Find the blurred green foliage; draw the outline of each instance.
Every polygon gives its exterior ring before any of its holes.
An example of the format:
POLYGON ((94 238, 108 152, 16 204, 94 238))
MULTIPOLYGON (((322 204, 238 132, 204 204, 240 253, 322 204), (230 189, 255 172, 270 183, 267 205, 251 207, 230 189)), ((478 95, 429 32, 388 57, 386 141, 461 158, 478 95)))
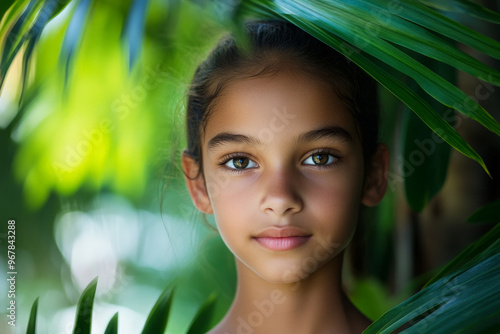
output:
POLYGON ((23 114, 13 131, 15 141, 22 143, 15 157, 14 166, 16 178, 24 183, 25 197, 28 206, 35 210, 45 203, 52 190, 67 197, 83 187, 95 192, 104 187, 135 201, 142 197, 148 182, 148 176, 152 175, 165 160, 160 155, 168 156, 181 148, 182 142, 179 127, 182 98, 196 63, 217 38, 217 22, 208 16, 210 12, 194 5, 185 5, 178 11, 156 2, 151 3, 147 13, 144 43, 138 62, 129 72, 127 54, 123 52, 121 36, 126 13, 125 3, 113 1, 94 2, 88 16, 81 43, 72 56, 70 69, 59 66, 63 59, 57 59, 64 37, 64 29, 71 17, 69 7, 56 19, 49 24, 39 44, 32 87, 37 87, 19 112, 23 114), (166 29, 164 21, 177 14, 179 26, 173 31, 166 29), (211 31, 210 36, 204 36, 192 31, 211 31), (198 21, 189 19, 198 16, 206 19, 198 21), (162 47, 162 40, 168 40, 167 48, 162 47), (199 25, 207 26, 203 30, 199 25))

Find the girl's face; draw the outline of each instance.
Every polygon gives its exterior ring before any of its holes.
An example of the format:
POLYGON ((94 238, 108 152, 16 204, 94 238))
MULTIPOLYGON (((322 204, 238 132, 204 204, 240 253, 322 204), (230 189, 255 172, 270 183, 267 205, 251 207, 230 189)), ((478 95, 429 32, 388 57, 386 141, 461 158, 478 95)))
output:
MULTIPOLYGON (((301 280, 314 271, 303 268, 318 268, 337 256, 348 244, 355 230, 360 203, 365 201, 363 152, 355 121, 342 100, 338 98, 328 83, 296 71, 283 71, 274 76, 257 77, 235 81, 222 92, 208 121, 202 142, 204 184, 201 176, 189 186, 192 197, 197 207, 206 213, 213 213, 222 238, 237 260, 268 281, 286 283, 301 280)), ((188 163, 183 161, 185 170, 189 171, 188 163)))

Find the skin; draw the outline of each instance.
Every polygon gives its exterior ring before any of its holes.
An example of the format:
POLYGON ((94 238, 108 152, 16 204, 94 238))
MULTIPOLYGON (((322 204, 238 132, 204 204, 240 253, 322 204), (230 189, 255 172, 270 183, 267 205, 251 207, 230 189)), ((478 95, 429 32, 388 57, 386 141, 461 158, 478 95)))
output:
POLYGON ((360 204, 375 205, 382 199, 386 186, 386 175, 389 161, 387 146, 379 145, 368 171, 364 170, 363 152, 355 121, 344 102, 334 94, 328 83, 301 72, 289 70, 280 72, 276 75, 237 80, 223 91, 207 124, 202 140, 203 174, 195 179, 200 166, 185 153, 182 159, 188 188, 196 208, 207 214, 214 214, 220 234, 227 246, 235 256, 238 279, 236 295, 228 314, 209 334, 242 333, 360 333, 371 323, 346 298, 341 287, 341 274, 343 254, 355 231, 360 204), (259 243, 255 237, 270 227, 278 229, 291 226, 295 227, 310 236, 304 244, 288 250, 270 250, 259 243))

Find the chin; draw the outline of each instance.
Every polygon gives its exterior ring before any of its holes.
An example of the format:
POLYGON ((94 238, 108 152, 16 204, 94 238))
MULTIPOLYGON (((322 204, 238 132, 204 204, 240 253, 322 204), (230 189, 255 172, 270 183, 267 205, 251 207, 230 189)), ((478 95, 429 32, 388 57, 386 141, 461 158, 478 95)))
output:
POLYGON ((264 280, 271 283, 278 284, 293 284, 298 283, 303 280, 307 278, 316 271, 317 268, 310 268, 314 270, 308 270, 302 267, 297 264, 284 264, 282 265, 276 265, 269 268, 251 268, 254 273, 264 280))

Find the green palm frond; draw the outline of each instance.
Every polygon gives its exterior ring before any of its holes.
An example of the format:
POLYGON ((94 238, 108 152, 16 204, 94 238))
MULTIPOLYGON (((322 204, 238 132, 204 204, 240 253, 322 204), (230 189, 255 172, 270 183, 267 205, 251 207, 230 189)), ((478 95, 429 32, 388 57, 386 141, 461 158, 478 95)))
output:
POLYGON ((173 288, 169 287, 161 294, 153 308, 150 313, 147 319, 141 334, 148 334, 163 333, 166 328, 173 297, 173 288))
POLYGON ((96 278, 92 280, 84 290, 78 302, 77 307, 76 318, 73 333, 76 334, 91 334, 92 314, 93 308, 98 279, 96 278))
POLYGON ((104 333, 105 334, 118 334, 118 312, 116 312, 109 322, 104 333))
MULTIPOLYGON (((415 113, 409 112, 408 108, 404 108, 401 122, 401 131, 402 153, 401 165, 397 172, 388 172, 388 179, 389 187, 394 188, 394 183, 401 182, 403 177, 406 198, 409 205, 414 212, 421 212, 429 201, 437 194, 442 187, 446 178, 451 151, 451 147, 434 133, 415 113)), ((457 113, 447 108, 426 94, 414 82, 409 84, 410 89, 416 93, 427 102, 432 109, 445 120, 455 120, 457 113)), ((424 57, 420 57, 427 66, 451 82, 456 82, 456 73, 452 67, 430 61, 424 57)))
POLYGON ((445 0, 437 1, 419 0, 421 3, 433 8, 439 10, 450 12, 467 14, 489 22, 500 24, 500 15, 497 13, 482 6, 470 1, 456 0, 445 0))
POLYGON ((30 312, 30 316, 28 321, 28 325, 27 329, 26 334, 35 334, 36 332, 36 320, 37 316, 38 304, 39 298, 36 298, 33 304, 30 312))
MULTIPOLYGON (((169 321, 169 314, 173 301, 175 285, 169 285, 160 295, 155 304, 151 310, 141 333, 146 334, 153 334, 164 333, 169 321)), ((92 313, 97 285, 97 277, 88 284, 88 286, 83 291, 78 303, 76 313, 76 320, 73 333, 78 334, 84 333, 91 334, 92 313)), ((186 332, 188 333, 204 333, 210 330, 210 324, 213 318, 216 296, 217 295, 213 294, 208 297, 206 301, 200 305, 198 310, 186 332)), ((27 334, 36 334, 36 320, 38 308, 38 297, 33 304, 31 311, 28 325, 27 334)), ((118 334, 118 312, 116 312, 109 322, 105 330, 105 334, 118 334)))
POLYGON ((187 333, 188 334, 207 333, 210 329, 210 325, 213 319, 214 315, 216 298, 216 294, 211 294, 207 299, 200 307, 191 324, 187 333))
POLYGON ((391 333, 405 329, 404 333, 496 333, 500 328, 500 267, 500 225, 497 226, 467 248, 446 266, 432 279, 428 283, 424 289, 388 312, 374 322, 364 333, 369 334, 375 333, 379 334, 391 333))
POLYGON ((58 1, 54 0, 38 1, 32 0, 30 1, 19 1, 14 3, 7 13, 7 16, 2 20, 3 24, 0 30, 0 43, 3 49, 0 62, 0 88, 2 87, 8 70, 17 54, 25 47, 23 59, 23 87, 26 80, 30 60, 35 47, 45 27, 49 22, 53 18, 68 4, 69 0, 58 1))
POLYGON ((417 3, 399 3, 401 7, 396 14, 387 9, 387 3, 383 6, 381 1, 339 2, 309 1, 247 1, 243 3, 241 15, 268 17, 278 16, 295 24, 345 55, 371 75, 409 107, 435 132, 457 150, 478 162, 487 171, 485 164, 480 157, 423 99, 410 91, 405 83, 398 78, 398 73, 402 73, 415 81, 429 95, 447 107, 452 108, 477 121, 494 133, 500 136, 500 125, 479 105, 459 89, 399 48, 392 43, 398 44, 427 56, 432 56, 460 68, 476 74, 494 84, 499 84, 499 72, 471 59, 449 43, 445 43, 433 35, 439 32, 449 38, 471 45, 492 56, 500 58, 500 44, 465 27, 417 3), (384 70, 374 59, 386 64, 384 70), (445 34, 449 27, 453 27, 453 33, 445 34), (389 15, 389 19, 381 20, 381 15, 389 15), (432 48, 438 44, 443 47, 436 49, 432 48), (409 21, 413 16, 414 25, 409 21), (454 24, 443 24, 450 21, 454 24))

